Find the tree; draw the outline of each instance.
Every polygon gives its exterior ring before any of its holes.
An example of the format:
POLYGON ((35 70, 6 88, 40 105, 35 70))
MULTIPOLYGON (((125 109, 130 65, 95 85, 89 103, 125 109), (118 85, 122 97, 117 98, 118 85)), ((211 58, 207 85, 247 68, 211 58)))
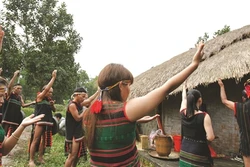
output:
MULTIPOLYGON (((213 39, 214 38, 218 36, 226 33, 230 31, 230 26, 225 25, 222 29, 215 32, 214 33, 213 39)), ((197 45, 200 41, 204 40, 202 41, 207 42, 209 38, 209 37, 208 33, 205 32, 203 36, 204 37, 199 37, 196 43, 197 45)))
POLYGON ((81 46, 80 44, 82 39, 73 26, 73 16, 67 13, 65 2, 59 5, 57 0, 4 0, 3 3, 6 9, 2 12, 4 16, 4 26, 10 30, 11 30, 9 34, 7 30, 6 39, 3 48, 5 48, 1 56, 3 64, 7 67, 12 67, 11 72, 21 68, 25 72, 23 78, 26 82, 25 86, 34 88, 37 92, 51 79, 51 73, 54 69, 58 69, 58 75, 53 87, 54 89, 54 96, 57 102, 63 102, 63 98, 68 96, 74 89, 77 78, 77 72, 80 68, 79 64, 75 63, 74 55, 79 50, 81 46), (12 60, 17 60, 15 64, 10 63, 12 60), (8 56, 9 61, 5 60, 8 56), (16 54, 9 55, 13 52, 16 54))
POLYGON ((98 77, 94 77, 96 78, 91 78, 86 84, 86 86, 89 96, 93 95, 96 91, 97 91, 98 87, 97 81, 98 77))
POLYGON ((76 87, 85 87, 86 88, 85 84, 89 81, 90 78, 89 77, 85 70, 79 70, 77 76, 76 87))
POLYGON ((77 77, 78 79, 76 83, 76 87, 82 87, 86 88, 87 91, 90 96, 96 92, 98 87, 97 82, 97 77, 93 78, 89 78, 89 77, 85 70, 79 70, 78 73, 78 77, 77 77))
POLYGON ((226 33, 230 31, 230 26, 225 25, 223 29, 222 27, 222 29, 215 32, 214 33, 214 38, 218 36, 226 33))
POLYGON ((199 37, 197 42, 195 43, 197 44, 201 41, 202 41, 206 42, 209 38, 209 37, 208 33, 205 32, 203 36, 204 37, 199 37))

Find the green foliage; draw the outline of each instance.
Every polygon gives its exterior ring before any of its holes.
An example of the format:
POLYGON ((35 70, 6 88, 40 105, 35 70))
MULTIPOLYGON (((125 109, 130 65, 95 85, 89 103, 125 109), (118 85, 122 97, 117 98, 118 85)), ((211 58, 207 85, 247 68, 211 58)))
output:
MULTIPOLYGON (((38 166, 49 167, 60 167, 64 166, 65 160, 66 160, 66 156, 64 154, 64 147, 65 137, 64 137, 57 134, 53 136, 53 144, 50 150, 46 150, 44 157, 46 163, 38 165, 38 166)), ((18 150, 18 152, 14 154, 14 162, 13 167, 26 167, 28 163, 28 155, 27 151, 28 147, 28 144, 24 142, 22 142, 20 147, 22 147, 22 149, 18 150)), ((78 165, 79 166, 85 167, 89 167, 90 165, 89 161, 83 162, 85 161, 81 160, 78 165)))
POLYGON ((61 113, 63 116, 64 118, 66 115, 66 107, 67 109, 66 105, 56 104, 55 103, 56 112, 54 113, 61 113))
POLYGON ((52 71, 57 68, 58 72, 57 77, 53 86, 54 90, 54 99, 56 99, 57 103, 62 103, 64 98, 68 97, 72 92, 75 86, 77 79, 77 72, 80 68, 79 64, 75 63, 74 54, 76 54, 80 48, 82 39, 74 28, 73 16, 67 12, 65 3, 59 4, 57 0, 22 0, 18 1, 14 0, 4 0, 3 4, 5 8, 2 11, 3 25, 6 35, 3 45, 3 50, 0 56, 1 64, 0 64, 3 69, 3 76, 10 78, 16 69, 22 69, 22 79, 25 84, 24 86, 24 94, 31 93, 27 96, 33 98, 38 91, 50 80, 52 71))
MULTIPOLYGON (((226 33, 230 31, 230 26, 225 25, 222 29, 215 32, 214 33, 213 39, 214 38, 218 36, 226 33)), ((207 42, 209 38, 209 37, 208 33, 204 33, 203 37, 199 37, 196 43, 197 44, 201 41, 207 42)))
MULTIPOLYGON (((66 113, 65 115, 66 111, 66 105, 56 104, 55 103, 56 112, 61 113, 65 118, 66 113)), ((22 108, 22 110, 25 114, 25 116, 28 116, 34 113, 34 106, 30 106, 32 107, 28 107, 22 108)))
POLYGON ((97 81, 97 77, 90 79, 89 81, 85 83, 85 87, 87 88, 88 94, 90 97, 92 95, 97 91, 98 87, 97 81))
POLYGON ((197 42, 195 43, 197 44, 201 41, 202 41, 206 42, 209 38, 209 37, 208 33, 205 32, 203 36, 204 37, 199 37, 197 42))
POLYGON ((88 90, 88 95, 90 96, 94 94, 97 90, 98 87, 97 82, 97 76, 94 78, 89 78, 89 77, 86 72, 85 70, 79 70, 78 73, 77 77, 78 81, 76 83, 76 87, 82 87, 86 88, 87 92, 88 90))
POLYGON ((79 70, 77 74, 77 78, 76 87, 82 87, 83 86, 84 88, 84 84, 89 81, 89 77, 85 70, 79 70))
POLYGON ((226 33, 230 31, 230 26, 225 25, 223 29, 222 27, 222 29, 215 32, 214 33, 214 38, 218 36, 226 33))
POLYGON ((27 108, 22 108, 22 110, 25 114, 26 117, 34 113, 34 108, 30 107, 25 107, 27 108))

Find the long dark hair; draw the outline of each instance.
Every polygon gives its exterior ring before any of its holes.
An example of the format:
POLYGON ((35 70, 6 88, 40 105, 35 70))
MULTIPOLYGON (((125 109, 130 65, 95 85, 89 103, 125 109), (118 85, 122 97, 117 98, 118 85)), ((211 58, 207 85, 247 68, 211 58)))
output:
MULTIPOLYGON (((132 73, 122 65, 121 64, 117 64, 111 63, 104 67, 100 73, 98 77, 98 85, 100 89, 105 91, 101 91, 102 93, 98 96, 102 96, 99 99, 106 101, 110 100, 117 101, 122 101, 122 100, 121 94, 118 83, 116 86, 109 90, 105 90, 108 87, 114 85, 118 82, 125 80, 130 80, 131 84, 132 84, 134 79, 132 73)), ((91 106, 90 106, 85 113, 84 117, 84 121, 86 133, 87 143, 88 148, 92 148, 94 143, 95 128, 97 120, 100 115, 101 114, 89 112, 91 111, 90 110, 91 106)), ((95 102, 91 103, 94 104, 94 103, 95 102)))
POLYGON ((194 115, 194 111, 197 110, 197 111, 199 110, 197 106, 196 105, 199 98, 201 98, 201 94, 200 91, 197 90, 197 89, 193 89, 187 92, 187 108, 186 113, 187 117, 192 117, 194 115))

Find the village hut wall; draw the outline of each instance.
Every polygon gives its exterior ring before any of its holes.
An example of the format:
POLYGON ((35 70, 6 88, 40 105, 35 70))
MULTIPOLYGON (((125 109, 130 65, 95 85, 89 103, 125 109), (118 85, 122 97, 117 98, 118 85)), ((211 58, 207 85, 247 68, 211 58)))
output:
MULTIPOLYGON (((203 96, 203 100, 207 106, 207 110, 211 117, 215 134, 218 138, 213 141, 212 144, 216 152, 224 154, 239 153, 239 131, 236 119, 234 117, 233 113, 221 103, 219 92, 219 87, 217 83, 218 78, 222 79, 225 85, 228 99, 234 101, 241 101, 241 94, 243 87, 243 83, 249 78, 250 68, 250 24, 239 29, 231 31, 208 41, 206 43, 204 47, 204 54, 201 62, 199 66, 188 79, 187 86, 188 89, 195 88, 199 89, 203 96)), ((196 48, 190 48, 189 50, 174 57, 169 60, 146 71, 135 78, 135 81, 131 87, 131 93, 130 98, 142 96, 162 85, 164 83, 170 78, 185 68, 191 62, 192 58, 196 51, 196 48)), ((160 113, 162 116, 162 120, 166 133, 173 135, 180 134, 181 122, 179 112, 181 97, 182 85, 169 94, 169 96, 150 114, 160 113)), ((152 130, 157 130, 157 125, 156 121, 152 121, 152 122, 141 125, 141 128, 145 134, 150 134, 152 130)))
MULTIPOLYGON (((210 115, 215 135, 217 138, 210 144, 218 154, 230 155, 239 153, 239 130, 237 122, 234 116, 233 111, 229 109, 221 102, 219 85, 217 83, 213 83, 206 86, 199 86, 196 88, 200 91, 202 95, 203 101, 206 105, 207 109, 207 113, 210 115)), ((181 93, 170 96, 163 101, 155 111, 153 111, 151 115, 158 113, 161 115, 162 121, 163 126, 166 133, 173 136, 181 134, 181 118, 179 112, 181 101, 181 93)), ((235 101, 241 102, 241 93, 244 87, 243 86, 244 82, 250 77, 248 74, 247 76, 243 77, 239 83, 233 79, 223 81, 224 83, 228 99, 237 102, 235 101)), ((140 124, 143 134, 150 135, 151 131, 155 131, 158 129, 157 124, 157 120, 144 124, 140 124)))

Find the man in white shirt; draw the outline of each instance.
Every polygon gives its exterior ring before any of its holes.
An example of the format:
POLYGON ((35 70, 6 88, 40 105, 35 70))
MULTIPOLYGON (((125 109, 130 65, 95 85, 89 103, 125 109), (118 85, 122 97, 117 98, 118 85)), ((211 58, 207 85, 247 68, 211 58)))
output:
POLYGON ((53 116, 55 116, 58 122, 59 127, 58 132, 61 136, 65 136, 66 131, 65 124, 65 118, 61 116, 63 115, 61 113, 57 113, 53 116))

